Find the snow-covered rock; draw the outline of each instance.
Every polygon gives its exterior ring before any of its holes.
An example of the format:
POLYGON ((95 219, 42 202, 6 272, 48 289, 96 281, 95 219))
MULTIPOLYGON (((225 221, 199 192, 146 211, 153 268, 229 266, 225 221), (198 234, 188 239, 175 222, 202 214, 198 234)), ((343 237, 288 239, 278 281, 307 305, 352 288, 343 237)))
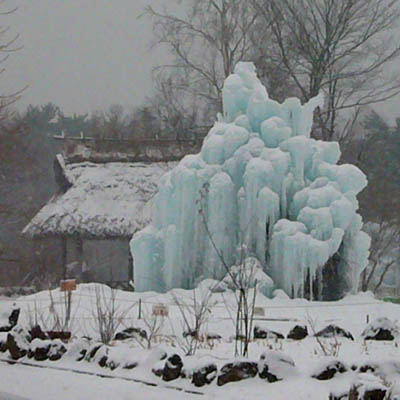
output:
POLYGON ((388 388, 383 384, 382 380, 375 376, 369 373, 362 373, 364 374, 359 374, 353 383, 349 393, 349 400, 384 400, 388 388))
POLYGON ((119 332, 114 336, 114 340, 122 340, 140 338, 147 338, 147 334, 145 330, 140 328, 134 327, 128 327, 130 328, 126 328, 119 332))
POLYGON ((301 340, 308 336, 308 330, 306 325, 303 326, 299 325, 295 325, 290 331, 287 336, 287 339, 297 340, 301 340))
POLYGON ((201 387, 209 384, 216 378, 218 371, 216 364, 212 362, 208 362, 206 365, 202 365, 198 366, 193 370, 192 375, 192 383, 197 387, 201 387))
POLYGON ((319 361, 317 365, 315 366, 311 375, 314 378, 320 380, 328 380, 333 378, 336 374, 340 373, 344 373, 348 371, 348 367, 341 361, 333 357, 325 357, 319 361))
POLYGON ((162 378, 165 381, 171 381, 176 379, 180 377, 183 366, 182 358, 177 354, 174 354, 169 357, 166 359, 163 371, 162 378))
POLYGON ((235 360, 235 361, 225 364, 220 370, 218 374, 217 385, 221 386, 231 382, 235 382, 250 378, 253 378, 257 375, 258 371, 257 363, 247 360, 235 360))
POLYGON ((35 338, 31 343, 30 347, 29 356, 34 358, 34 359, 38 361, 42 361, 47 360, 48 356, 48 353, 51 346, 51 340, 42 340, 38 338, 35 338))
POLYGON ((0 313, 0 332, 6 332, 10 331, 13 327, 17 325, 18 320, 20 312, 20 310, 16 305, 6 306, 2 305, 2 307, 0 313))
POLYGON ((315 334, 316 337, 333 338, 331 337, 342 337, 347 338, 351 340, 355 340, 352 334, 348 331, 336 325, 334 325, 330 324, 321 330, 316 333, 315 334))
POLYGON ((262 327, 258 324, 254 326, 253 335, 254 339, 283 339, 284 337, 281 333, 271 330, 265 327, 262 327))
POLYGON ((17 360, 27 355, 29 351, 30 347, 29 341, 30 337, 28 332, 22 328, 18 327, 14 327, 11 331, 8 332, 7 337, 7 348, 10 353, 12 359, 17 360))
POLYGON ((63 342, 61 340, 57 339, 56 340, 52 340, 52 342, 48 353, 48 357, 50 361, 56 361, 60 359, 66 353, 67 349, 63 342))
POLYGON ((66 356, 71 358, 76 361, 82 361, 85 357, 88 351, 91 347, 91 341, 85 338, 77 338, 70 343, 66 356))
POLYGON ((362 333, 362 337, 366 340, 394 340, 399 334, 399 329, 396 324, 396 323, 385 317, 381 317, 372 321, 365 329, 362 333))
POLYGON ((95 360, 99 351, 103 354, 107 352, 105 347, 104 344, 103 344, 99 342, 94 342, 96 343, 91 343, 89 347, 86 352, 85 358, 84 359, 89 362, 91 362, 95 360))
POLYGON ((260 378, 265 379, 269 382, 274 382, 286 379, 295 376, 296 372, 295 364, 292 358, 288 355, 282 352, 274 351, 267 351, 261 354, 258 364, 258 369, 260 378))
POLYGON ((383 358, 377 357, 367 360, 363 361, 358 367, 358 372, 363 373, 371 373, 377 376, 386 381, 392 381, 396 380, 400 378, 400 361, 396 359, 390 358, 383 358))

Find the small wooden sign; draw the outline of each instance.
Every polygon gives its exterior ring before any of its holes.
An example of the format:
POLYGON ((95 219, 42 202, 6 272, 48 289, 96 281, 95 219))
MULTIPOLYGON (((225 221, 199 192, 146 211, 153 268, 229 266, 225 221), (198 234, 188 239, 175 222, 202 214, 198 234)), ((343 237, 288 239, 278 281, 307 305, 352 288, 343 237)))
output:
POLYGON ((257 316, 265 316, 265 311, 263 307, 254 307, 254 315, 257 316))
POLYGON ((61 280, 60 283, 60 291, 63 292, 70 292, 76 290, 77 286, 76 283, 76 279, 69 279, 65 280, 61 280))
POLYGON ((156 304, 158 305, 153 305, 152 312, 154 316, 159 316, 166 317, 170 314, 169 313, 168 307, 162 304, 156 304))

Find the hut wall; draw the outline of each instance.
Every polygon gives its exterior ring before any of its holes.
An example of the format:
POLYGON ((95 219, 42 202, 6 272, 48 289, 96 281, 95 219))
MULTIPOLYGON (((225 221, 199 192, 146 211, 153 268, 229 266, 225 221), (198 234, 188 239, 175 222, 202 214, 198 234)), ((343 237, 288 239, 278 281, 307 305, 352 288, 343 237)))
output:
POLYGON ((76 246, 75 240, 72 238, 69 237, 65 240, 67 240, 67 246, 66 263, 69 264, 78 260, 78 256, 76 246))
POLYGON ((129 271, 132 267, 129 261, 129 239, 124 240, 83 240, 83 258, 89 268, 89 277, 91 281, 104 282, 114 282, 129 281, 129 271))

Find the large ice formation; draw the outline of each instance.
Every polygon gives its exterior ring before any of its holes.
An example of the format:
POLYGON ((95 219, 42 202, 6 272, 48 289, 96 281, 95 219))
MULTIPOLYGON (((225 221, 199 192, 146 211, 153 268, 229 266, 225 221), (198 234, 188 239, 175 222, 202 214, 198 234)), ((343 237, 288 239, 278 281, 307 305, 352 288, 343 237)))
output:
POLYGON ((241 62, 237 65, 233 74, 226 79, 223 91, 224 113, 209 132, 199 154, 186 156, 176 167, 162 177, 154 205, 153 223, 135 234, 131 242, 137 291, 155 290, 164 291, 174 287, 191 288, 200 280, 206 278, 220 279, 227 273, 224 264, 233 265, 238 262, 239 254, 245 248, 248 256, 255 256, 278 288, 293 296, 304 296, 307 291, 321 296, 324 268, 335 268, 334 276, 339 277, 346 289, 357 288, 360 275, 367 262, 370 239, 362 230, 362 219, 356 212, 358 205, 356 196, 367 184, 364 174, 353 165, 336 165, 340 156, 339 143, 318 141, 310 138, 314 108, 323 105, 323 96, 317 96, 303 106, 297 98, 290 98, 281 104, 269 98, 266 90, 257 78, 253 64, 241 62))

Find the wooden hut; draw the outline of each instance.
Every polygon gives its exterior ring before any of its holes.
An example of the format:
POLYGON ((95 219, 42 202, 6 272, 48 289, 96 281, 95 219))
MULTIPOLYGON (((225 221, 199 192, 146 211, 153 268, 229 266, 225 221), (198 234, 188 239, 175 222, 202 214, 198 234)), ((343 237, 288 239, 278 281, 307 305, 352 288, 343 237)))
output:
POLYGON ((74 275, 82 280, 98 281, 110 283, 127 282, 133 278, 132 260, 130 258, 129 241, 134 233, 150 222, 152 213, 151 200, 156 193, 160 177, 177 163, 171 162, 92 162, 88 161, 70 162, 61 155, 57 155, 54 166, 58 191, 38 213, 24 229, 22 235, 39 241, 46 238, 58 238, 62 244, 62 260, 65 276, 74 275), (69 265, 75 265, 75 271, 69 271, 69 265), (86 270, 87 265, 86 278, 82 277, 82 269, 86 270))

